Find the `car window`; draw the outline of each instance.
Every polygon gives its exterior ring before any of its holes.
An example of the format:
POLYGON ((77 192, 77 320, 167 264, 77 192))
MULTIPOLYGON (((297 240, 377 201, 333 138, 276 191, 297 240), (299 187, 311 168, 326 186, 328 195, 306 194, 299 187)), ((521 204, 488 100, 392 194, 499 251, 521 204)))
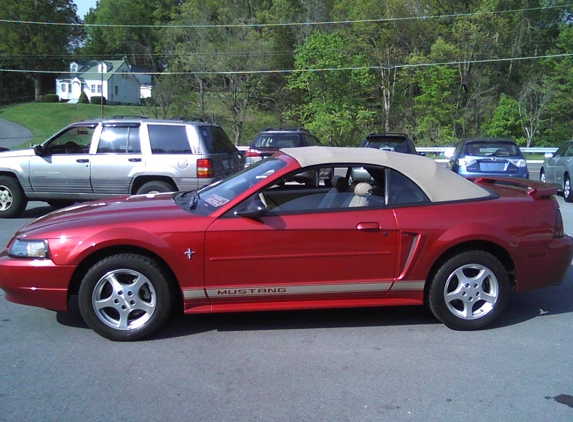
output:
POLYGON ((568 146, 564 155, 565 156, 570 157, 568 156, 573 156, 573 143, 568 143, 568 146))
POLYGON ((202 136, 206 147, 208 152, 212 154, 233 154, 237 151, 235 147, 232 143, 228 136, 221 127, 213 126, 201 126, 199 130, 202 136))
POLYGON ((98 146, 97 153, 140 153, 141 151, 139 133, 139 127, 120 127, 117 126, 113 127, 105 127, 103 128, 98 146))
POLYGON ((191 153, 189 142, 187 137, 186 126, 182 125, 148 125, 149 136, 151 148, 153 154, 172 154, 191 153))
POLYGON ((567 150, 571 145, 570 143, 567 143, 558 148, 558 149, 554 154, 554 156, 565 156, 565 153, 567 150))
POLYGON ((498 142, 496 143, 475 142, 466 144, 465 153, 466 155, 475 156, 519 156, 518 148, 515 144, 498 142))
POLYGON ((253 143, 252 147, 257 148, 272 148, 276 149, 285 148, 291 148, 300 146, 301 142, 298 134, 264 134, 257 137, 253 143))
POLYGON ((381 208, 386 206, 384 190, 384 167, 362 167, 340 166, 332 168, 322 168, 310 167, 296 173, 288 175, 274 185, 262 191, 259 196, 265 203, 269 211, 276 215, 317 212, 346 211, 355 210, 359 208, 381 208), (317 171, 320 174, 331 174, 330 181, 321 180, 318 186, 309 182, 317 171))
POLYGON ((260 183, 264 183, 267 178, 286 165, 285 161, 272 157, 258 162, 241 171, 230 176, 219 182, 210 185, 198 191, 197 205, 193 208, 189 209, 189 204, 193 196, 190 191, 176 195, 175 199, 177 204, 183 208, 193 213, 197 213, 203 215, 208 215, 234 198, 240 195, 248 189, 260 183))
POLYGON ((46 153, 51 155, 64 154, 69 154, 88 153, 96 125, 87 125, 85 126, 74 126, 66 130, 50 141, 45 146, 46 153))
POLYGON ((400 139, 386 139, 382 140, 378 140, 372 141, 368 143, 368 147, 383 150, 405 153, 410 152, 408 146, 405 141, 406 140, 400 139))
POLYGON ((318 139, 318 138, 315 137, 310 135, 306 135, 306 140, 307 146, 320 146, 322 145, 318 139))
POLYGON ((411 180, 402 174, 394 170, 390 170, 387 172, 388 182, 387 180, 388 200, 389 205, 394 205, 417 204, 429 202, 429 199, 423 191, 411 180))

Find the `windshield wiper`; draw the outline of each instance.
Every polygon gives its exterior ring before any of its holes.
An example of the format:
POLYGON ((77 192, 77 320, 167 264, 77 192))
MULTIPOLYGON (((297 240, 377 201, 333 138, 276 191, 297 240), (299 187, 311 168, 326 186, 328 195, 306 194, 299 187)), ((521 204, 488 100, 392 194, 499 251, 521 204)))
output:
POLYGON ((189 209, 195 209, 197 205, 200 198, 200 197, 199 193, 195 190, 190 190, 192 191, 183 192, 185 193, 181 194, 181 198, 188 197, 186 196, 191 195, 191 197, 189 203, 189 209))

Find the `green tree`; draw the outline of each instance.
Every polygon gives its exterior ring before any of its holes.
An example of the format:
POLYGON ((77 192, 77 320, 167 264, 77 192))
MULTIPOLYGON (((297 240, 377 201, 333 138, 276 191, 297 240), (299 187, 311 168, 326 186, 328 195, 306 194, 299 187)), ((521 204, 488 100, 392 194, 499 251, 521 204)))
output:
POLYGON ((40 0, 30 1, 0 0, 0 19, 14 21, 0 23, 0 55, 3 67, 21 72, 34 81, 34 95, 37 102, 42 92, 43 71, 61 71, 65 65, 63 58, 72 53, 78 44, 81 32, 77 26, 69 25, 79 23, 76 6, 72 0, 40 0), (27 23, 23 22, 47 22, 51 24, 27 23), (59 23, 68 25, 55 25, 59 23))
POLYGON ((492 118, 485 122, 482 127, 483 135, 493 137, 508 137, 512 138, 521 145, 525 145, 525 140, 522 129, 523 123, 519 110, 519 102, 516 100, 503 93, 500 96, 499 102, 493 113, 492 118))
POLYGON ((118 59, 127 56, 131 64, 147 67, 156 70, 162 70, 164 66, 162 62, 159 48, 160 42, 160 30, 154 26, 171 22, 171 17, 180 2, 176 0, 99 0, 95 9, 91 9, 84 19, 87 25, 87 34, 82 54, 91 57, 114 57, 118 59))
POLYGON ((337 32, 328 33, 316 30, 297 51, 295 57, 296 72, 289 77, 288 89, 300 91, 303 99, 303 104, 291 108, 290 113, 327 143, 333 145, 356 145, 356 130, 359 124, 372 123, 374 114, 367 106, 364 95, 373 88, 374 74, 366 68, 368 64, 364 55, 356 54, 348 49, 346 40, 337 32))

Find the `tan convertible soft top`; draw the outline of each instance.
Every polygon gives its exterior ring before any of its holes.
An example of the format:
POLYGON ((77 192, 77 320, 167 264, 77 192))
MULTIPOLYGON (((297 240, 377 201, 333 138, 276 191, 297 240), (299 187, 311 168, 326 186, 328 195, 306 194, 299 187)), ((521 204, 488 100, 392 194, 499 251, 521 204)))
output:
POLYGON ((432 202, 437 202, 483 198, 491 195, 488 191, 446 168, 432 159, 416 155, 385 151, 372 148, 357 148, 323 147, 306 147, 282 149, 280 151, 292 157, 300 163, 302 167, 317 165, 348 164, 378 165, 395 169, 415 182, 426 194, 432 202))

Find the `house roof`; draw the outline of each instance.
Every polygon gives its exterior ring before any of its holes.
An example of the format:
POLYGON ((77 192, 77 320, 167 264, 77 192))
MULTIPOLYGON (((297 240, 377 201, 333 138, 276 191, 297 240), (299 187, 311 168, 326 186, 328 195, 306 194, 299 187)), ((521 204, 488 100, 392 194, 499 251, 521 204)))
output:
MULTIPOLYGON (((69 79, 78 78, 84 80, 94 80, 102 78, 102 74, 98 72, 98 66, 103 62, 100 60, 89 60, 85 61, 74 61, 78 66, 78 72, 74 73, 63 73, 59 75, 57 79, 69 79)), ((129 66, 125 60, 105 60, 104 62, 107 66, 107 72, 103 73, 103 79, 107 81, 115 74, 124 63, 129 66)))

